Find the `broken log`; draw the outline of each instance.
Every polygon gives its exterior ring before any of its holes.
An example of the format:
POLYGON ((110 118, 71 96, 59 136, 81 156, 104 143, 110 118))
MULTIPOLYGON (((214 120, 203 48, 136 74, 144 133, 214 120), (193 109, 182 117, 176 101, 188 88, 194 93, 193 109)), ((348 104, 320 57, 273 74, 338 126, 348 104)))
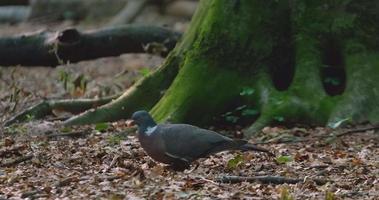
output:
MULTIPOLYGON (((34 33, 20 35, 0 38, 0 65, 5 66, 23 65, 24 66, 50 66, 54 67, 61 64, 71 63, 103 57, 116 56, 127 53, 146 53, 146 46, 164 47, 160 55, 166 55, 175 45, 181 34, 165 28, 148 26, 140 26, 128 25, 91 31, 81 32, 74 28, 70 28, 57 32, 41 31, 34 33)), ((156 53, 157 49, 151 49, 150 53, 156 53)))

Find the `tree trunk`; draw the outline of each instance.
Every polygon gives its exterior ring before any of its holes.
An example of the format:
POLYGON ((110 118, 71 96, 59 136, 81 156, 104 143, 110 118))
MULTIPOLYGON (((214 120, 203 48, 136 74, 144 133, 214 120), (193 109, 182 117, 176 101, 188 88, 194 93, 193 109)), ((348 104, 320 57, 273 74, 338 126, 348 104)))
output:
POLYGON ((202 1, 197 13, 185 38, 195 38, 190 48, 186 50, 185 62, 169 89, 152 110, 153 116, 160 121, 188 122, 198 124, 208 124, 216 117, 226 113, 225 117, 232 116, 239 121, 258 118, 247 131, 248 135, 271 123, 302 123, 314 125, 325 125, 329 123, 336 123, 344 119, 357 123, 367 121, 375 123, 379 121, 379 87, 376 81, 379 77, 378 40, 376 36, 379 26, 375 22, 379 15, 375 10, 379 5, 374 1, 367 1, 363 5, 344 0, 333 5, 322 2, 313 3, 309 1, 296 3, 289 1, 268 2, 266 1, 237 0, 233 1, 202 1), (335 81, 334 86, 327 83, 331 79, 335 81))
POLYGON ((378 40, 379 27, 378 3, 374 0, 368 0, 358 3, 346 0, 334 1, 290 1, 230 0, 202 0, 192 21, 189 29, 161 68, 150 76, 140 81, 137 86, 131 88, 121 97, 110 104, 99 108, 94 112, 87 112, 66 122, 67 125, 113 120, 128 116, 137 109, 149 109, 157 121, 186 122, 201 125, 219 123, 223 120, 246 125, 252 124, 246 131, 246 137, 265 126, 274 123, 303 123, 313 125, 339 124, 342 120, 357 123, 367 121, 374 123, 379 122, 379 87, 376 82, 379 78, 378 40), (107 117, 99 117, 106 107, 124 111, 111 113, 107 111, 107 117), (168 79, 161 79, 165 71, 170 71, 168 79), (159 85, 161 80, 165 80, 164 85, 159 85), (133 104, 126 103, 133 98, 133 104))

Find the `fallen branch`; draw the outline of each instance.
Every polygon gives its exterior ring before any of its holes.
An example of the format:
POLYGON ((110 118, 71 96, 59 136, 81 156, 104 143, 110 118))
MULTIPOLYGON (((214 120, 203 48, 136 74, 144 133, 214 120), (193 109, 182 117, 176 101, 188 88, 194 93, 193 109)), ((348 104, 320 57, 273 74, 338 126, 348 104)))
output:
POLYGON ((8 126, 14 123, 22 122, 28 119, 40 119, 48 115, 52 114, 52 110, 61 110, 72 113, 76 114, 92 108, 95 108, 110 102, 114 99, 118 98, 121 94, 111 96, 97 99, 80 99, 58 100, 45 100, 40 103, 29 108, 18 114, 5 122, 5 126, 8 126))
POLYGON ((16 154, 17 153, 21 150, 25 149, 26 147, 26 145, 17 145, 19 146, 15 146, 11 148, 0 150, 0 157, 2 157, 6 155, 12 154, 16 154))
POLYGON ((33 156, 32 154, 28 155, 25 156, 21 157, 20 157, 16 159, 12 160, 11 161, 0 164, 0 167, 10 167, 18 164, 25 161, 30 160, 34 157, 33 156))
POLYGON ((135 26, 129 25, 91 31, 81 32, 74 28, 70 28, 57 32, 42 31, 35 33, 9 37, 0 38, 0 65, 5 66, 23 65, 24 66, 54 66, 98 58, 112 56, 117 56, 127 53, 157 53, 157 48, 162 49, 161 55, 166 55, 175 45, 181 34, 161 27, 145 26, 135 26), (152 46, 149 44, 153 44, 158 47, 150 50, 146 50, 146 46, 152 46))
POLYGON ((351 134, 363 132, 373 130, 378 130, 379 128, 379 126, 373 126, 371 127, 360 128, 354 129, 350 129, 334 135, 322 135, 305 138, 297 138, 296 140, 290 139, 286 140, 282 138, 278 140, 272 141, 267 141, 253 143, 256 145, 263 144, 273 144, 292 143, 307 142, 321 139, 333 137, 340 137, 351 134))
POLYGON ((41 192, 41 190, 31 190, 33 191, 29 191, 22 193, 21 198, 26 198, 34 196, 41 192))
POLYGON ((19 23, 25 21, 28 17, 30 15, 31 9, 29 6, 0 6, 0 23, 11 23, 9 24, 19 23))
POLYGON ((48 138, 59 137, 80 137, 86 135, 87 135, 92 132, 88 131, 77 131, 77 132, 61 133, 47 135, 48 138))
POLYGON ((373 126, 371 127, 359 128, 355 129, 351 129, 340 133, 336 135, 336 137, 340 137, 351 134, 356 133, 368 131, 374 130, 378 130, 379 128, 379 126, 373 126))
POLYGON ((0 6, 8 6, 13 5, 11 6, 20 5, 29 5, 29 0, 1 0, 0 2, 0 6))
MULTIPOLYGON (((294 184, 302 182, 304 182, 304 179, 300 179, 290 178, 279 176, 256 176, 252 177, 234 176, 224 176, 219 178, 218 179, 217 177, 216 182, 225 183, 231 183, 231 184, 243 182, 260 182, 266 184, 286 184, 284 183, 290 184, 294 184)), ((321 185, 325 184, 329 180, 313 179, 312 179, 316 184, 321 185)))
POLYGON ((57 182, 54 186, 58 188, 61 187, 66 186, 73 182, 77 182, 81 180, 76 176, 72 176, 74 177, 68 177, 61 180, 57 182))

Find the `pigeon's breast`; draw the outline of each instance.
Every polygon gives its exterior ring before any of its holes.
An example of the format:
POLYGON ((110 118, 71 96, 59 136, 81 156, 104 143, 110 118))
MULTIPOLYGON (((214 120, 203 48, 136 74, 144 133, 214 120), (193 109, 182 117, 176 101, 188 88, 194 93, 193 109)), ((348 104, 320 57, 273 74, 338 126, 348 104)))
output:
POLYGON ((172 162, 172 158, 171 158, 166 155, 166 152, 163 141, 159 139, 159 136, 155 134, 149 136, 145 135, 139 135, 138 137, 142 147, 148 155, 156 161, 167 164, 171 164, 172 162))

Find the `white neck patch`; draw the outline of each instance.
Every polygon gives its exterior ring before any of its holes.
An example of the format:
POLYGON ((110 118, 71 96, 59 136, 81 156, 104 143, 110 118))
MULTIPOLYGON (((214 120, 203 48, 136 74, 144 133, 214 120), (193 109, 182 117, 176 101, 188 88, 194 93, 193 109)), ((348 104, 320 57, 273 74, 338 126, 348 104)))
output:
POLYGON ((148 137, 149 136, 157 129, 157 126, 153 126, 155 127, 147 127, 147 131, 146 129, 145 133, 148 137))

